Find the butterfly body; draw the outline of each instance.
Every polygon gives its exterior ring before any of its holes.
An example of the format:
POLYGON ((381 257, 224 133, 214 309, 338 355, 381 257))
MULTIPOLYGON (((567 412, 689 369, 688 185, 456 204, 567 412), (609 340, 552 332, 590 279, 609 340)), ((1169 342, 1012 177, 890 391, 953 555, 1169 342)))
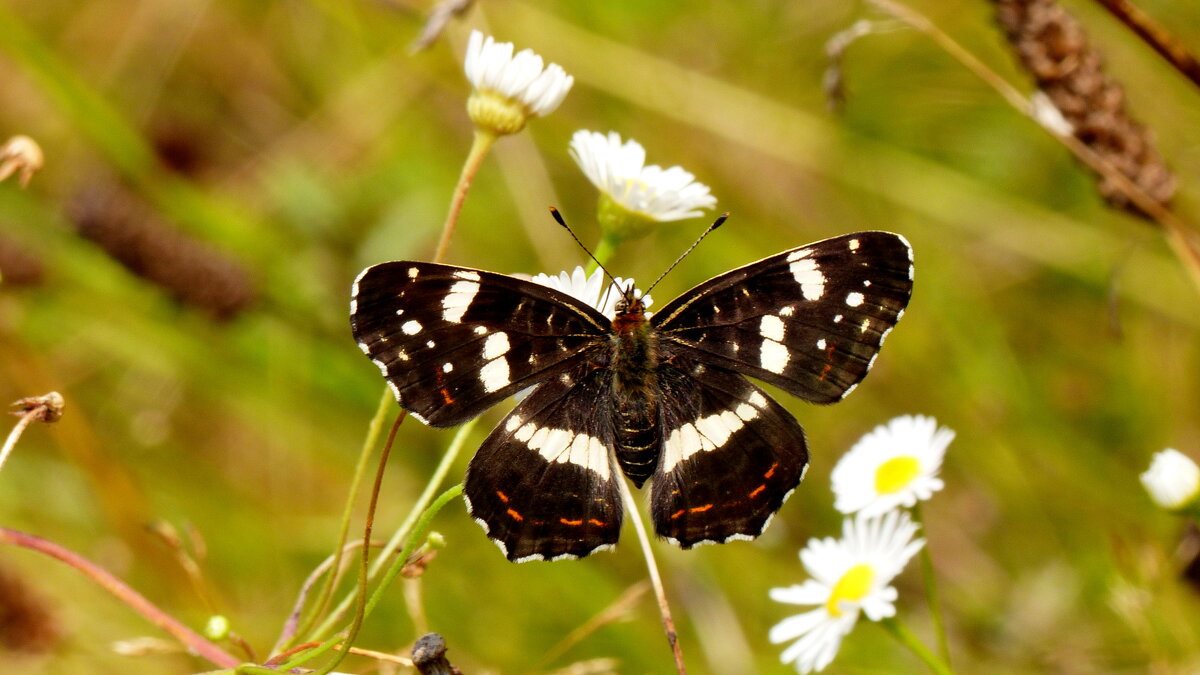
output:
POLYGON ((355 283, 350 323, 361 349, 378 365, 404 409, 432 426, 455 426, 524 388, 534 388, 490 434, 470 464, 463 489, 469 510, 511 561, 584 556, 615 544, 623 517, 618 482, 623 474, 639 488, 651 481, 650 509, 656 532, 683 547, 757 537, 802 478, 809 458, 804 433, 791 415, 744 376, 752 376, 814 403, 833 403, 848 394, 867 373, 885 337, 907 306, 912 284, 911 250, 901 236, 880 232, 860 232, 789 250, 718 276, 694 288, 650 315, 638 297, 626 296, 611 319, 564 292, 500 274, 433 263, 395 262, 368 267, 355 283))
POLYGON ((657 402, 660 396, 658 388, 658 373, 659 359, 656 335, 652 332, 640 299, 631 302, 619 301, 612 324, 613 328, 608 367, 611 371, 611 398, 614 403, 614 446, 616 460, 623 472, 639 489, 652 474, 660 446, 657 402))

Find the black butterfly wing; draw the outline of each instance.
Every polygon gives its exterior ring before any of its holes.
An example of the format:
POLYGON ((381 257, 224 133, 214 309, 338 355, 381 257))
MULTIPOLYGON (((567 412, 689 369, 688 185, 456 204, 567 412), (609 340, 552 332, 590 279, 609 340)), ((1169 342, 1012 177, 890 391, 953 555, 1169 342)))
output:
POLYGON ((586 365, 563 373, 538 386, 492 432, 471 461, 463 487, 469 511, 510 560, 515 562, 581 557, 616 544, 623 519, 618 482, 621 478, 612 456, 613 433, 609 370, 586 365))
POLYGON ((677 357, 660 370, 662 440, 660 457, 651 488, 651 514, 657 534, 686 549, 701 543, 722 543, 734 539, 752 539, 763 533, 771 518, 801 481, 807 466, 808 456, 803 430, 793 417, 759 388, 737 373, 677 357))
POLYGON ((912 292, 912 254, 904 237, 886 232, 857 232, 786 251, 716 277, 692 289, 655 313, 651 320, 661 339, 680 347, 693 358, 755 377, 815 403, 832 403, 846 396, 867 374, 887 334, 903 314, 912 292))
POLYGON ((355 282, 351 305, 351 330, 362 351, 380 368, 402 407, 421 420, 435 427, 453 426, 474 417, 515 392, 572 365, 582 355, 602 342, 611 323, 602 314, 565 293, 531 282, 496 273, 431 263, 399 261, 380 264, 366 269, 355 282))

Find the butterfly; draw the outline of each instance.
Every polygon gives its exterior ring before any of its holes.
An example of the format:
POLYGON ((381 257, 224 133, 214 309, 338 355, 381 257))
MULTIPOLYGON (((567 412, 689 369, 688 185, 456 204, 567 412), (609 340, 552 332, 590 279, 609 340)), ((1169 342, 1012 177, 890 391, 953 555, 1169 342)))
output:
POLYGON ((870 231, 843 235, 782 252, 715 277, 695 287, 652 314, 632 291, 624 291, 612 319, 565 292, 507 275, 438 263, 399 261, 370 266, 354 282, 351 306, 352 334, 362 350, 378 367, 407 413, 434 428, 462 424, 524 389, 533 388, 487 437, 469 465, 463 488, 468 510, 509 559, 516 562, 581 557, 616 545, 623 516, 619 481, 622 474, 639 489, 650 480, 650 510, 656 534, 682 547, 757 537, 803 478, 809 459, 803 429, 790 414, 745 376, 755 378, 815 404, 835 403, 850 393, 869 371, 886 336, 903 314, 912 293, 912 249, 901 235, 870 231))

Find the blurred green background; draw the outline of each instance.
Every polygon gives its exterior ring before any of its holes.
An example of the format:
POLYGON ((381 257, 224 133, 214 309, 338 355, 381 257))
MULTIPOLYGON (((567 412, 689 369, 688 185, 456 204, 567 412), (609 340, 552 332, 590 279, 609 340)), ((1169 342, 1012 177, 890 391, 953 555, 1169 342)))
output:
MULTIPOLYGON (((30 427, 0 476, 0 523, 57 541, 104 565, 176 616, 200 628, 209 614, 168 550, 144 525, 157 519, 201 533, 208 553, 202 567, 220 610, 261 654, 272 645, 306 575, 332 550, 356 455, 384 383, 348 335, 350 281, 368 263, 430 256, 471 137, 461 56, 470 26, 533 49, 577 78, 560 110, 499 142, 474 183, 448 262, 508 272, 556 272, 584 261, 545 210, 556 204, 588 241, 595 241, 595 192, 565 152, 574 130, 617 131, 644 143, 652 163, 684 166, 710 187, 732 219, 655 289, 659 304, 712 275, 792 246, 857 229, 903 232, 916 249, 916 294, 870 378, 845 403, 825 409, 780 396, 808 431, 814 462, 807 479, 759 541, 685 551, 657 546, 691 673, 787 673, 766 630, 793 609, 769 602, 766 589, 804 580, 796 555, 808 538, 839 532, 827 477, 835 461, 860 435, 897 414, 926 413, 958 431, 942 472, 948 486, 923 509, 958 673, 1200 671, 1200 595, 1179 578, 1181 521, 1154 508, 1136 479, 1152 453, 1169 445, 1200 458, 1200 296, 1155 230, 1102 204, 1091 177, 1054 140, 921 35, 904 29, 858 41, 845 55, 848 100, 840 116, 829 113, 821 85, 826 40, 869 12, 849 2, 547 3, 483 0, 427 52, 409 53, 431 3, 339 0, 0 0, 0 138, 27 133, 43 145, 47 165, 27 190, 0 183, 0 241, 7 279, 0 286, 0 402, 59 390, 68 408, 58 425, 30 427), (100 242, 146 268, 171 250, 174 288, 131 273, 100 242)), ((547 664, 545 652, 646 576, 629 528, 618 551, 575 562, 508 564, 456 502, 434 521, 448 542, 419 583, 429 627, 447 637, 453 661, 467 673, 540 673, 594 659, 613 659, 618 673, 667 673, 673 668, 651 595, 547 664)), ((0 671, 24 673, 180 673, 206 669, 187 655, 116 656, 110 643, 160 632, 71 569, 25 550, 0 549, 0 570, 46 611, 50 638, 0 654, 0 671)), ((1064 2, 1082 19, 1181 182, 1175 210, 1194 223, 1200 182, 1200 93, 1092 2, 1064 2)), ((408 422, 399 433, 375 526, 383 535, 400 523, 452 435, 408 422)), ((995 70, 1026 91, 1029 86, 993 21, 991 2, 913 2, 995 70)), ((830 673, 919 672, 920 662, 866 621, 847 640, 830 673)), ((650 280, 690 243, 708 219, 667 225, 614 257, 613 273, 650 280)), ((400 652, 419 634, 398 583, 366 626, 359 646, 400 652)), ((1140 6, 1200 48, 1200 4, 1146 0, 1140 6)), ((931 646, 934 641, 915 564, 900 579, 900 617, 931 646)), ((475 446, 504 411, 491 410, 473 434, 475 446)), ((352 658, 340 669, 371 673, 372 662, 352 658)))

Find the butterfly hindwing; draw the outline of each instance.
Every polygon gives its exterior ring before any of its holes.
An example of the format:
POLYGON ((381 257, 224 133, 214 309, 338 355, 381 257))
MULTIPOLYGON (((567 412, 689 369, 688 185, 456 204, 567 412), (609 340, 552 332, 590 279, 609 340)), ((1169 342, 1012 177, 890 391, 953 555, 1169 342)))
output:
POLYGON ((673 367, 664 367, 660 372, 662 440, 660 459, 651 487, 651 511, 656 533, 684 548, 703 543, 755 538, 764 531, 771 518, 803 478, 809 458, 802 428, 787 411, 741 375, 724 369, 676 357, 673 367))
POLYGON ((690 290, 657 312, 651 320, 661 339, 683 347, 692 358, 723 366, 774 385, 814 403, 833 403, 848 394, 866 375, 884 339, 906 308, 912 289, 912 251, 902 236, 884 232, 859 232, 817 242, 770 257, 716 277, 690 290))
POLYGON ((618 480, 622 480, 612 454, 613 436, 609 370, 585 366, 557 375, 537 387, 492 431, 470 463, 463 489, 470 512, 511 561, 581 557, 617 543, 622 517, 618 480))
POLYGON ((521 389, 572 365, 575 359, 604 340, 610 321, 588 305, 554 289, 505 275, 460 267, 418 262, 388 262, 368 268, 356 280, 353 292, 351 319, 353 334, 361 349, 377 364, 405 409, 433 427, 453 426, 473 417, 521 389))

